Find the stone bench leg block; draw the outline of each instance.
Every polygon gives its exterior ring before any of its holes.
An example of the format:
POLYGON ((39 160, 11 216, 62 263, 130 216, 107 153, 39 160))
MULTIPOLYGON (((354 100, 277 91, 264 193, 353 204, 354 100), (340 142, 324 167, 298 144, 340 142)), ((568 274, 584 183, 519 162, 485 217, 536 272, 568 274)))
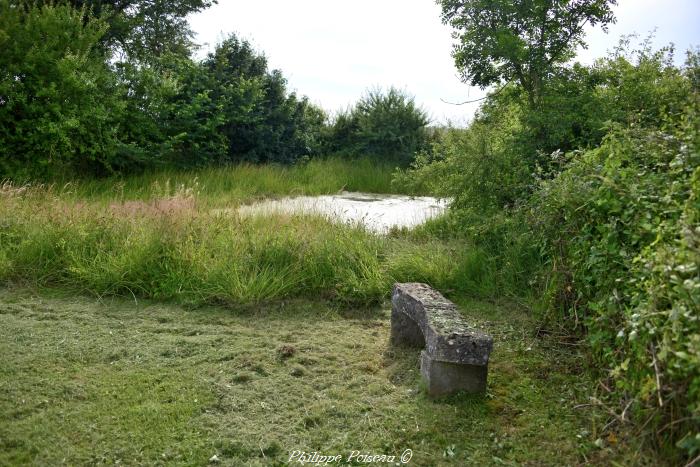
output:
POLYGON ((439 361, 435 360, 428 355, 426 351, 421 351, 421 373, 425 382, 427 383, 427 392, 432 397, 437 397, 453 393, 462 390, 469 393, 482 393, 486 390, 488 367, 482 366, 452 363, 439 361))
POLYGON ((423 333, 418 324, 404 313, 394 308, 391 314, 391 344, 409 347, 425 347, 425 339, 423 333))

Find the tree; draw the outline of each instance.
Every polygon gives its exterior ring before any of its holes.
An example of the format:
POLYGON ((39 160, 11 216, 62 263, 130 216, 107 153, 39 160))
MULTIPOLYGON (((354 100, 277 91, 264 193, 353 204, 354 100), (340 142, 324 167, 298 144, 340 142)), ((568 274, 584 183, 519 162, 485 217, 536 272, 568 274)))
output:
POLYGON ((378 89, 369 91, 357 104, 354 113, 357 120, 360 151, 368 154, 389 158, 407 165, 413 159, 415 152, 421 148, 426 139, 426 127, 429 122, 428 115, 423 109, 416 105, 413 97, 392 87, 385 93, 378 89))
MULTIPOLYGON (((192 32, 187 21, 187 15, 201 11, 215 4, 218 0, 68 0, 64 3, 84 12, 86 22, 90 19, 99 19, 107 23, 107 29, 101 40, 102 46, 114 53, 121 55, 120 59, 144 62, 149 62, 166 54, 189 55, 192 48, 192 32)), ((52 4, 52 0, 42 0, 36 4, 52 4)), ((29 4, 24 0, 11 0, 18 4, 29 4)))
POLYGON ((253 162, 291 162, 302 156, 313 154, 325 117, 321 111, 310 104, 306 98, 298 98, 294 93, 288 94, 286 80, 279 70, 268 71, 266 56, 256 52, 248 42, 231 35, 217 46, 214 52, 208 55, 202 65, 209 75, 209 85, 213 101, 221 103, 223 111, 223 121, 219 130, 229 140, 228 161, 234 162, 243 160, 253 162))
POLYGON ((109 173, 118 142, 114 115, 121 112, 122 103, 116 98, 116 81, 96 47, 105 30, 105 25, 99 20, 83 21, 83 12, 64 5, 36 6, 30 2, 17 4, 9 0, 0 0, 0 113, 0 177, 9 176, 14 178, 41 177, 67 170, 92 173, 109 173))
POLYGON ((459 41, 454 47, 453 54, 457 68, 461 71, 463 81, 483 89, 492 85, 515 81, 523 88, 532 107, 538 106, 547 79, 559 64, 569 59, 577 46, 584 46, 584 26, 600 24, 603 28, 615 20, 611 6, 618 4, 616 0, 439 0, 442 10, 442 21, 454 28, 453 37, 459 41))
POLYGON ((416 105, 413 97, 398 89, 391 87, 386 93, 380 89, 369 90, 352 108, 338 113, 328 133, 326 145, 329 151, 347 154, 362 155, 391 160, 406 166, 412 161, 416 152, 427 145, 427 133, 426 128, 429 122, 429 117, 423 109, 416 105))
POLYGON ((124 84, 120 98, 125 107, 119 122, 119 135, 122 142, 113 167, 120 172, 133 172, 155 166, 197 167, 225 162, 228 149, 228 140, 221 130, 224 120, 223 108, 227 101, 219 96, 212 97, 211 78, 204 66, 188 58, 170 55, 161 59, 157 67, 139 66, 127 62, 116 65, 120 78, 124 84))

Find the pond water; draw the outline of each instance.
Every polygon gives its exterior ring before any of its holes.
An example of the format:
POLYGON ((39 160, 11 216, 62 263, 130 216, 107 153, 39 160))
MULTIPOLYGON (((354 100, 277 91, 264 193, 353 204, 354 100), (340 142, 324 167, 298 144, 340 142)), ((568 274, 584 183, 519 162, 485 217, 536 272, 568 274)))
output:
POLYGON ((444 212, 448 205, 446 201, 431 197, 415 197, 399 195, 384 195, 355 192, 343 192, 333 195, 291 197, 264 201, 239 208, 239 213, 243 215, 266 213, 314 213, 323 215, 333 220, 337 220, 354 224, 361 224, 374 232, 385 233, 393 227, 412 227, 420 224, 444 212))

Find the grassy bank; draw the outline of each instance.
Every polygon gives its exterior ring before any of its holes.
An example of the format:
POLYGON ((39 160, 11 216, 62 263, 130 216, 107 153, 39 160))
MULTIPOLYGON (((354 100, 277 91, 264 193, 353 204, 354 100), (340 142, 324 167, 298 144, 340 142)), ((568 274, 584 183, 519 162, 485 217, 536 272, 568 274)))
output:
POLYGON ((207 202, 213 205, 230 205, 257 198, 293 195, 314 195, 334 193, 342 190, 380 193, 421 194, 414 188, 391 185, 395 165, 365 158, 351 159, 327 158, 289 165, 268 164, 264 165, 242 164, 193 170, 181 170, 169 169, 147 172, 141 175, 76 181, 72 180, 57 180, 53 187, 65 195, 77 199, 98 201, 147 200, 156 197, 172 196, 185 189, 193 190, 198 194, 200 202, 207 202))
POLYGON ((293 216, 283 214, 241 217, 235 210, 222 213, 214 207, 230 207, 263 196, 333 192, 343 188, 369 191, 387 188, 392 169, 380 165, 372 176, 362 161, 325 160, 291 168, 243 166, 193 173, 147 175, 123 181, 91 181, 58 186, 14 186, 6 183, 0 191, 0 281, 29 283, 40 286, 55 285, 99 296, 112 295, 173 300, 188 303, 253 303, 291 297, 322 297, 347 303, 364 304, 381 302, 395 281, 425 281, 445 291, 484 296, 498 286, 480 251, 466 248, 462 245, 404 231, 378 237, 359 226, 339 225, 317 215, 293 216))
POLYGON ((419 350, 389 347, 388 309, 340 310, 323 301, 291 300, 261 306, 189 309, 141 300, 69 298, 62 291, 2 288, 0 298, 0 464, 50 464, 203 465, 215 454, 223 465, 280 465, 295 450, 348 455, 351 450, 397 456, 407 449, 413 449, 412 465, 572 465, 587 461, 608 463, 621 455, 616 449, 623 440, 605 439, 594 445, 604 419, 592 417, 591 408, 573 409, 585 400, 589 382, 582 359, 550 338, 535 338, 530 315, 512 304, 496 305, 472 301, 460 302, 469 319, 492 334, 496 343, 490 370, 489 393, 484 397, 458 396, 433 402, 421 393, 417 364, 419 350))

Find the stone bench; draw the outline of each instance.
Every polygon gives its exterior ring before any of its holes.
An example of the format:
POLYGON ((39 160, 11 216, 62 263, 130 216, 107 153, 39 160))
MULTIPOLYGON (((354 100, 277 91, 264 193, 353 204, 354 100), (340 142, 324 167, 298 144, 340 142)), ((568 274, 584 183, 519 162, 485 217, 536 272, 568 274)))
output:
POLYGON ((469 325, 458 311, 455 305, 429 286, 421 283, 396 283, 392 293, 391 340, 393 344, 425 347, 421 354, 421 373, 427 384, 428 395, 441 396, 460 391, 475 393, 484 392, 486 388, 489 356, 494 345, 491 337, 469 325))

